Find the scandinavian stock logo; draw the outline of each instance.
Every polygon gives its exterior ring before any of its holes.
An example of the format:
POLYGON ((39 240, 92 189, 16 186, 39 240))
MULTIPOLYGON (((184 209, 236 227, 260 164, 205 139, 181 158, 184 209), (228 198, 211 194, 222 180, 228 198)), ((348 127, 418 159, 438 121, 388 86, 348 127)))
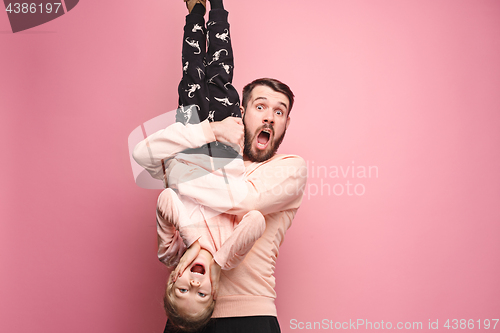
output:
POLYGON ((129 156, 135 181, 138 186, 147 189, 162 189, 165 187, 163 181, 151 177, 145 169, 137 164, 132 155, 134 148, 139 142, 145 139, 150 135, 158 131, 167 127, 175 122, 175 110, 163 114, 147 121, 136 128, 131 132, 128 138, 129 156))
MULTIPOLYGON (((160 115, 145 122, 133 130, 129 135, 128 140, 129 156, 134 177, 136 183, 139 187, 147 189, 164 189, 165 185, 163 180, 154 178, 141 166, 134 160, 133 155, 134 148, 137 144, 158 131, 162 130, 175 123, 177 110, 173 110, 160 115)), ((230 180, 226 178, 224 168, 232 166, 235 164, 228 165, 236 160, 242 158, 233 150, 222 158, 211 159, 211 169, 201 168, 202 172, 191 175, 182 180, 184 182, 192 181, 197 178, 203 176, 213 173, 222 173, 221 184, 224 189, 227 184, 231 185, 230 180)), ((210 151, 203 148, 199 150, 193 149, 190 154, 206 154, 210 151)), ((199 122, 198 115, 196 112, 190 112, 190 119, 197 123, 199 122)), ((182 107, 182 111, 190 111, 193 106, 182 107)), ((151 149, 148 143, 148 147, 152 161, 154 158, 151 149)), ((216 152, 212 150, 211 155, 216 152)), ((214 155, 220 155, 220 153, 214 155)))
POLYGON ((57 18, 65 14, 74 8, 78 4, 79 0, 64 0, 42 1, 32 0, 29 2, 24 2, 4 0, 5 9, 8 16, 13 33, 19 32, 25 30, 44 24, 57 18))
MULTIPOLYGON (((210 143, 207 151, 206 145, 198 148, 188 149, 176 154, 175 159, 167 158, 161 162, 165 176, 165 168, 174 167, 171 171, 175 175, 173 187, 180 191, 180 187, 191 189, 195 188, 198 195, 217 198, 215 206, 191 212, 192 222, 211 218, 227 211, 244 200, 248 193, 248 188, 243 180, 245 168, 240 154, 232 149, 227 149, 220 145, 210 143), (196 167, 192 164, 196 162, 196 167)), ((177 109, 161 115, 147 121, 133 130, 128 137, 128 143, 130 160, 135 181, 138 186, 147 189, 165 189, 164 179, 153 178, 147 171, 134 160, 133 153, 137 144, 141 143, 141 162, 154 168, 158 163, 158 149, 151 146, 149 140, 152 135, 159 135, 160 141, 168 139, 163 131, 168 127, 176 122, 177 109)), ((197 113, 193 112, 190 118, 195 123, 199 123, 197 113)), ((193 106, 180 108, 182 112, 190 110, 193 106)), ((169 182, 169 188, 173 185, 169 182)))

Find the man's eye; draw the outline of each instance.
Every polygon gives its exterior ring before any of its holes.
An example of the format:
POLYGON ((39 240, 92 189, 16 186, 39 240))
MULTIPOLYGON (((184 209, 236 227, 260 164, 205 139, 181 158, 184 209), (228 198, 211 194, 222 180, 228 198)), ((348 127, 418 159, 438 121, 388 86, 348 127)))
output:
POLYGON ((282 114, 283 116, 283 111, 279 110, 277 110, 276 113, 281 116, 282 114))
POLYGON ((205 296, 206 298, 206 294, 199 292, 198 293, 199 296, 204 298, 205 296))
POLYGON ((262 105, 258 105, 257 108, 258 110, 262 110, 263 108, 263 106, 262 105))
POLYGON ((182 288, 181 288, 178 290, 182 293, 185 293, 189 290, 182 288))

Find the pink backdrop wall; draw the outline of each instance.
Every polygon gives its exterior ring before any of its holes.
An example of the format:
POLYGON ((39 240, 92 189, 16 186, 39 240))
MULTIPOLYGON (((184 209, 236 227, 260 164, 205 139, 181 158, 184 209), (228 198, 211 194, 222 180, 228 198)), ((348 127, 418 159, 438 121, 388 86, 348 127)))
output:
MULTIPOLYGON (((423 322, 423 332, 437 319, 443 332, 446 319, 473 319, 476 331, 479 320, 499 318, 500 300, 499 236, 500 232, 500 3, 496 0, 461 1, 400 0, 278 1, 228 1, 236 61, 236 88, 260 76, 276 77, 290 84, 297 97, 288 134, 280 151, 302 155, 309 164, 309 181, 304 201, 282 248, 277 269, 278 312, 283 332, 295 331, 292 323, 321 321, 346 322, 361 319, 376 322, 423 322)), ((184 4, 180 1, 81 1, 72 11, 47 24, 13 35, 6 14, 0 12, 0 138, 2 143, 0 233, 0 332, 161 332, 165 319, 160 303, 167 271, 157 260, 154 209, 158 191, 141 189, 134 184, 127 147, 128 134, 142 123, 176 107, 176 86, 181 74, 180 51, 184 4)))

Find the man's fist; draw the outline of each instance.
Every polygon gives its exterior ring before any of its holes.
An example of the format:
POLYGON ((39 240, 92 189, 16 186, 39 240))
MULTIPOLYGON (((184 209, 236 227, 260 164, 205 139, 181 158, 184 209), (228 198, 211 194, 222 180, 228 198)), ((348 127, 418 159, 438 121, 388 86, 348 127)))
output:
POLYGON ((241 118, 235 117, 229 117, 219 122, 211 122, 210 124, 213 132, 217 141, 227 144, 234 147, 238 146, 240 150, 244 143, 244 128, 243 123, 241 118))

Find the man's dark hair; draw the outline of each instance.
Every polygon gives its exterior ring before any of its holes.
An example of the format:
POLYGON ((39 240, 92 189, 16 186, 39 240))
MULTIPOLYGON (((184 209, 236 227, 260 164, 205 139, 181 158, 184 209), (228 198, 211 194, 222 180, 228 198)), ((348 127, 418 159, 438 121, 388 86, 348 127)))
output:
POLYGON ((294 95, 289 86, 285 84, 278 80, 271 78, 261 78, 253 81, 245 86, 243 89, 242 106, 246 109, 248 103, 251 95, 252 90, 257 86, 266 86, 277 92, 282 93, 287 96, 289 101, 288 116, 293 106, 294 100, 294 95))

